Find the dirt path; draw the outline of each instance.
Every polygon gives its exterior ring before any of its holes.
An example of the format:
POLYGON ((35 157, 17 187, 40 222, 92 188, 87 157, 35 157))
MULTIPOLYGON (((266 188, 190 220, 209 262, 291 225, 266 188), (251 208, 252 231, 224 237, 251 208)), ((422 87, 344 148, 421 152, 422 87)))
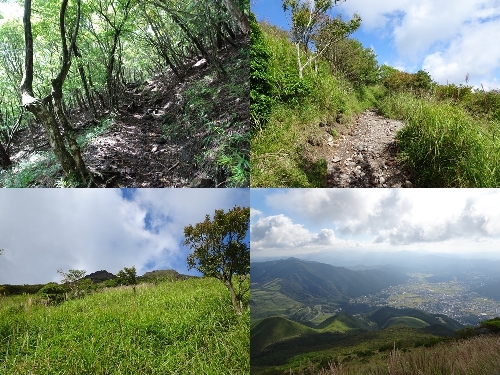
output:
POLYGON ((396 132, 404 126, 403 122, 384 118, 372 110, 367 110, 359 116, 355 123, 347 134, 341 136, 332 143, 333 152, 328 160, 328 172, 327 183, 328 187, 413 187, 412 180, 408 173, 401 168, 396 161, 397 145, 395 139, 396 132))

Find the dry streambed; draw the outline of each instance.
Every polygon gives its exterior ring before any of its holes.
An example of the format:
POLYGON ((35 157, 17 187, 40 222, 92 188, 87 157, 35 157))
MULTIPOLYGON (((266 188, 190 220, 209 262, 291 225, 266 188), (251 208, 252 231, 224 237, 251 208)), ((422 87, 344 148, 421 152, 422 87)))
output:
POLYGON ((397 144, 395 138, 396 132, 405 125, 400 121, 392 120, 379 115, 374 110, 368 110, 360 115, 347 134, 342 135, 334 141, 329 143, 334 150, 328 160, 328 166, 327 187, 409 187, 413 186, 410 175, 396 162, 397 144))

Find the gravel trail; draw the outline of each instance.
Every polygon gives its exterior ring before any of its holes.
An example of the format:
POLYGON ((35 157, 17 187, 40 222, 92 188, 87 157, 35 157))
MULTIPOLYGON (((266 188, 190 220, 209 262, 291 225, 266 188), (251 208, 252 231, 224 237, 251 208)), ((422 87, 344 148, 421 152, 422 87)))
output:
POLYGON ((348 134, 342 135, 333 142, 332 154, 328 161, 328 169, 327 186, 332 187, 413 187, 411 176, 396 162, 397 146, 395 138, 396 132, 405 125, 400 121, 384 118, 372 110, 367 110, 359 116, 355 123, 351 128, 348 134))

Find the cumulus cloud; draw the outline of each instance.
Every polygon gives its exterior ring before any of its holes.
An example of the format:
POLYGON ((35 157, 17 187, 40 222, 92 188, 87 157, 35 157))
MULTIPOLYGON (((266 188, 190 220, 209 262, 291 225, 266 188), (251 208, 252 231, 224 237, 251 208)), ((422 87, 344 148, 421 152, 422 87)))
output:
POLYGON ((249 189, 140 189, 125 198, 120 190, 81 189, 13 190, 3 189, 0 193, 0 247, 6 250, 0 257, 0 283, 42 283, 59 280, 56 269, 84 269, 90 272, 102 269, 115 273, 124 267, 136 266, 139 274, 152 269, 173 268, 186 273, 186 257, 190 250, 183 248, 183 227, 203 221, 206 214, 213 216, 215 209, 231 209, 234 205, 249 206, 249 189))
POLYGON ((360 190, 358 194, 354 195, 347 189, 293 189, 269 194, 266 199, 266 203, 271 207, 275 208, 279 208, 286 212, 299 213, 306 216, 311 220, 316 222, 345 221, 347 225, 358 221, 376 211, 380 203, 380 199, 390 194, 390 190, 380 189, 371 191, 367 190, 360 190))
POLYGON ((341 5, 342 11, 348 14, 359 13, 363 19, 362 28, 368 32, 378 34, 396 47, 399 55, 391 65, 399 64, 405 66, 410 66, 417 63, 430 73, 433 78, 440 83, 463 83, 467 72, 470 76, 470 84, 477 86, 485 82, 489 87, 498 86, 497 72, 500 67, 500 46, 496 39, 500 32, 500 0, 444 0, 440 1, 424 0, 416 2, 408 0, 389 0, 378 2, 367 0, 349 0, 341 5))
POLYGON ((252 227, 252 247, 256 239, 259 248, 271 247, 275 248, 302 247, 318 248, 321 244, 337 247, 346 247, 348 241, 358 241, 373 249, 385 244, 394 247, 417 245, 442 244, 452 242, 488 242, 490 247, 497 243, 500 237, 500 194, 497 190, 439 189, 386 189, 382 191, 365 189, 300 189, 270 193, 266 198, 267 204, 277 210, 293 214, 293 220, 283 214, 260 219, 257 226, 252 227), (315 227, 319 224, 330 228, 317 233, 307 228, 315 227))
POLYGON ((251 250, 254 254, 257 252, 264 252, 268 255, 273 255, 301 253, 302 254, 319 251, 323 249, 329 249, 341 247, 355 246, 355 243, 349 243, 336 237, 334 230, 330 229, 322 229, 316 232, 309 230, 300 224, 294 223, 292 219, 282 214, 259 218, 261 219, 251 225, 251 250))

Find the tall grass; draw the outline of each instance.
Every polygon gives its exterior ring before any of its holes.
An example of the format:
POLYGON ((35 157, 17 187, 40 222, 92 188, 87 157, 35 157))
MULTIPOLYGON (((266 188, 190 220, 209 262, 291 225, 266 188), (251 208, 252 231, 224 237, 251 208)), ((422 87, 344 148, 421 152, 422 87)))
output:
POLYGON ((360 365, 355 366, 331 362, 329 367, 319 370, 315 370, 313 365, 309 364, 307 372, 299 370, 298 375, 308 374, 313 375, 420 375, 491 375, 500 373, 500 336, 482 336, 453 343, 441 344, 431 348, 421 348, 402 354, 396 349, 391 352, 384 363, 360 365))
POLYGON ((412 171, 418 186, 425 187, 495 187, 500 186, 500 122, 480 120, 468 113, 462 108, 450 102, 439 102, 432 99, 417 98, 409 93, 396 93, 388 96, 379 103, 381 111, 389 117, 403 119, 407 124, 397 135, 400 160, 412 171))
POLYGON ((323 187, 326 182, 326 161, 321 159, 321 155, 316 155, 316 149, 308 144, 308 140, 312 138, 317 139, 325 136, 323 129, 318 126, 320 123, 334 125, 339 115, 342 119, 343 126, 347 126, 351 116, 375 104, 375 97, 369 89, 363 88, 358 94, 345 79, 332 75, 327 63, 321 61, 305 70, 303 79, 298 79, 298 72, 295 47, 291 44, 285 32, 272 25, 260 24, 261 28, 264 33, 267 47, 271 55, 266 72, 271 78, 273 85, 272 95, 274 100, 266 124, 253 132, 251 142, 251 187, 323 187))
POLYGON ((79 300, 71 300, 57 306, 45 307, 36 303, 35 297, 0 297, 0 374, 175 374, 240 374, 249 373, 249 309, 241 317, 235 314, 226 288, 219 281, 212 279, 190 279, 184 281, 154 285, 142 284, 136 287, 136 292, 130 287, 108 289, 79 300))

